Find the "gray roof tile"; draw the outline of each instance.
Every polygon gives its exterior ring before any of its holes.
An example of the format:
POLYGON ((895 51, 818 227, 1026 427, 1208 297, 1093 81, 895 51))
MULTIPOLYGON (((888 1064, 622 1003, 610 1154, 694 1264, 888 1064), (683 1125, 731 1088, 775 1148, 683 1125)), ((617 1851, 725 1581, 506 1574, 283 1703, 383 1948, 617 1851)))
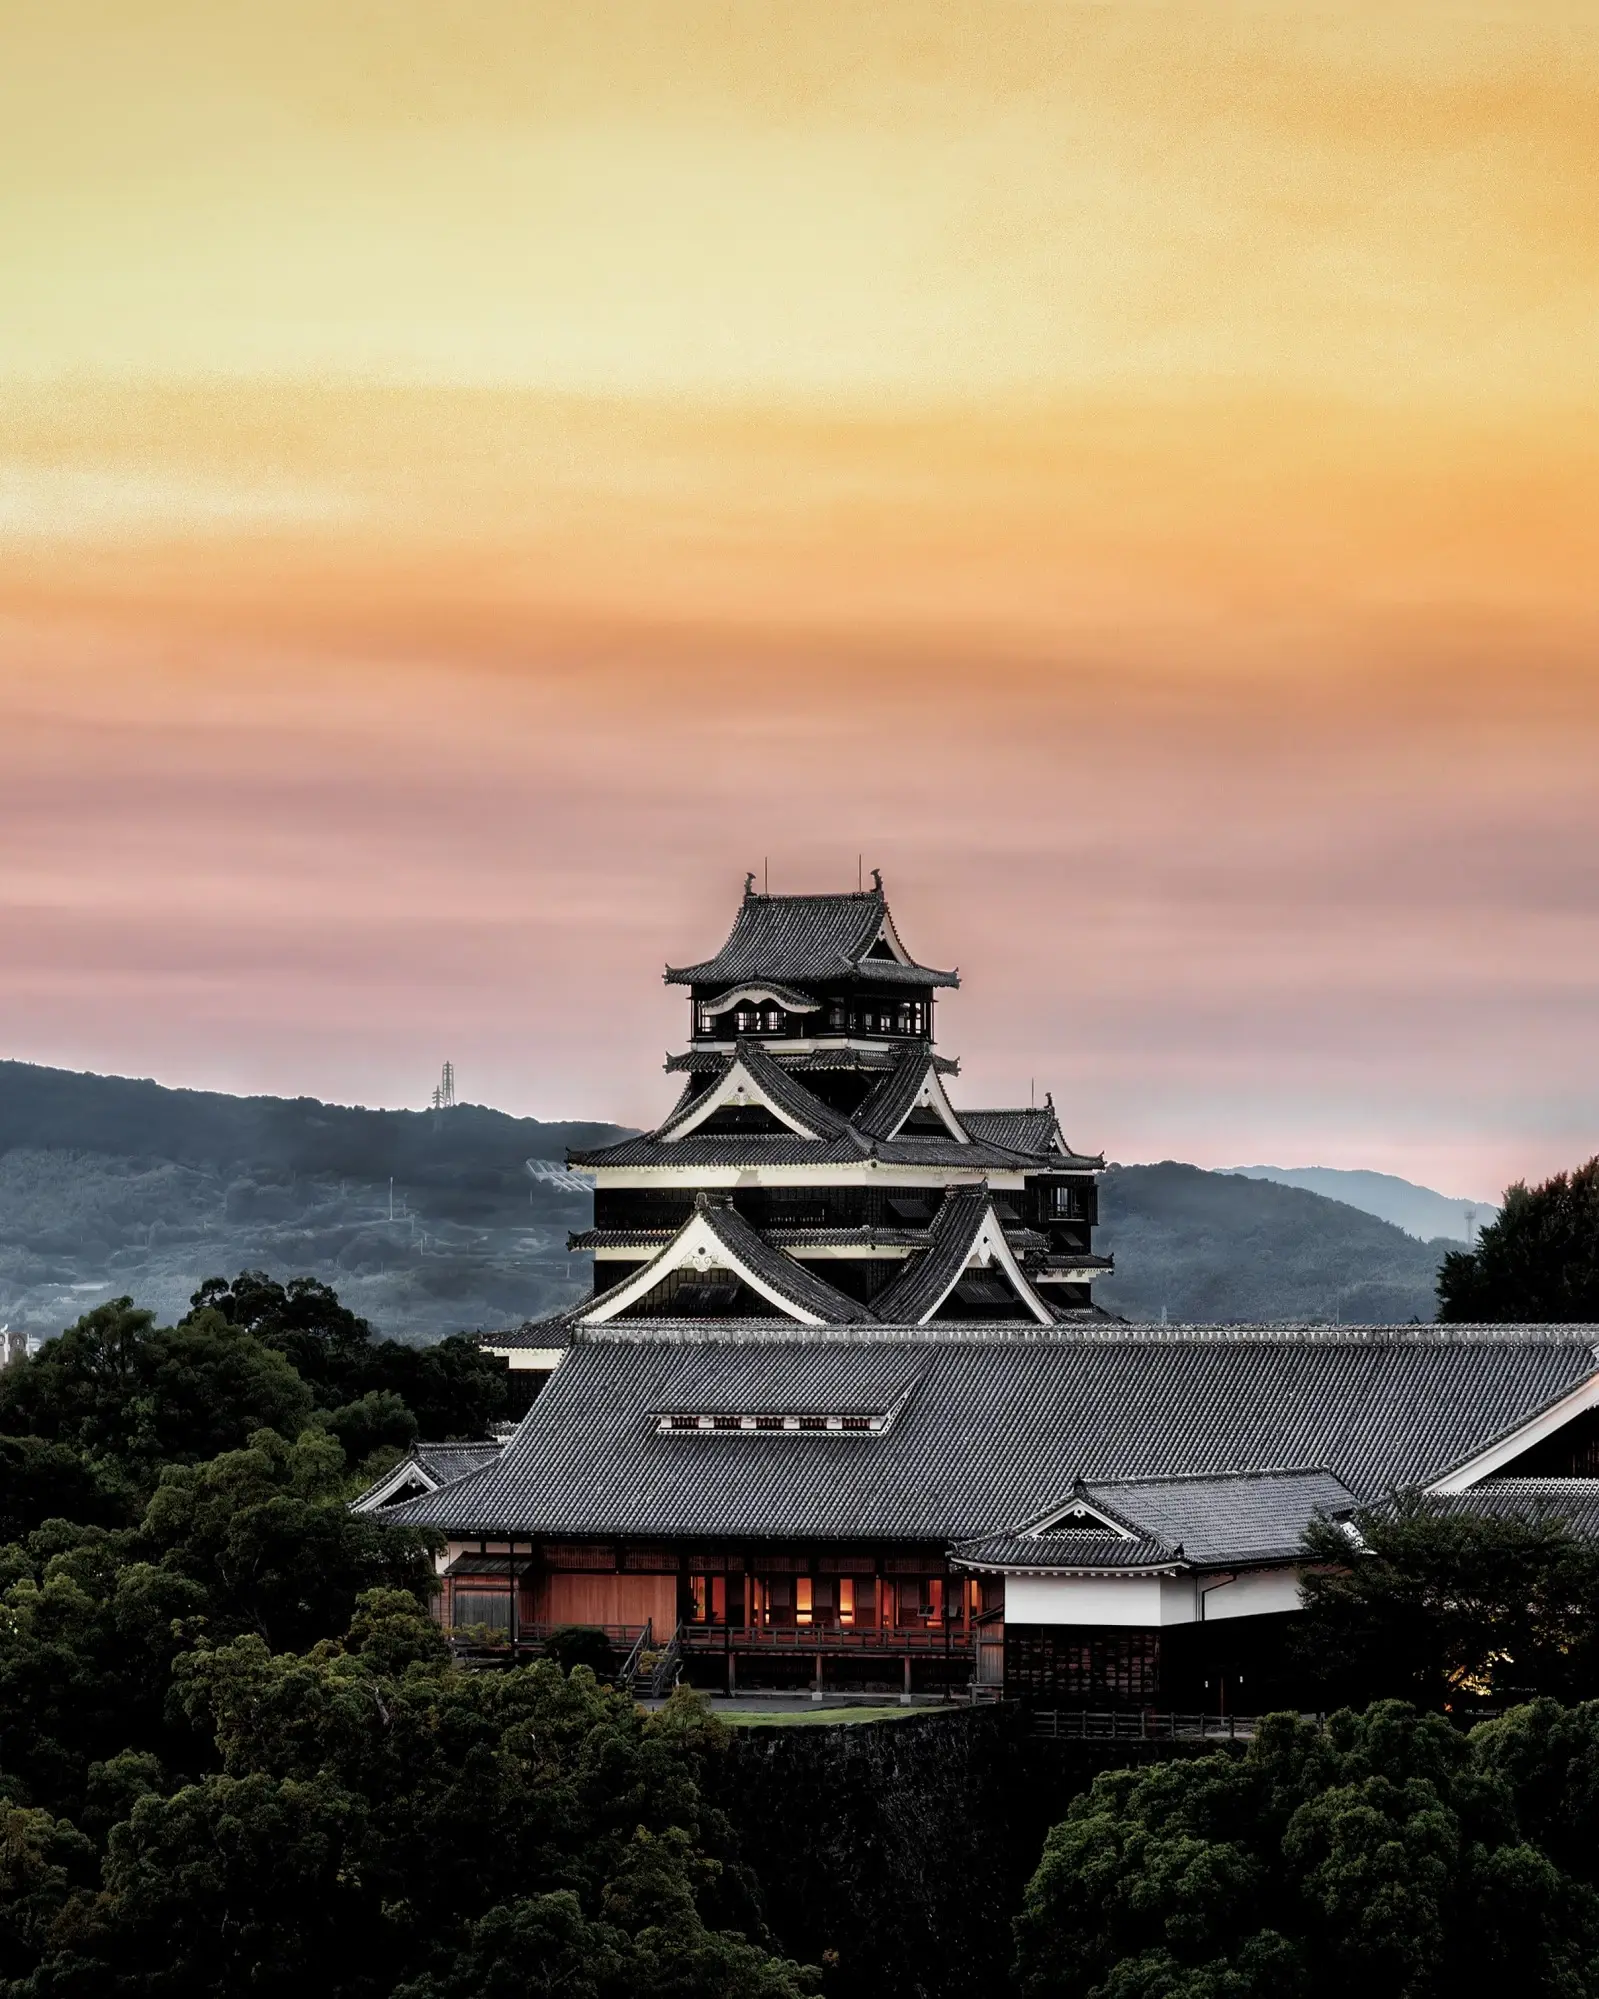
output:
POLYGON ((848 1130, 848 1120, 825 1103, 767 1053, 757 1042, 740 1038, 732 1052, 724 1057, 720 1071, 701 1089, 689 1088, 669 1119, 654 1136, 665 1139, 691 1114, 695 1106, 737 1065, 741 1066, 753 1085, 767 1097, 773 1106, 820 1139, 836 1139, 848 1130))
MULTIPOLYGON (((782 1298, 803 1311, 814 1313, 831 1323, 846 1324, 871 1320, 870 1308, 843 1293, 765 1239, 733 1207, 702 1194, 696 1197, 695 1217, 703 1220, 734 1262, 763 1281, 782 1298)), ((566 1323, 577 1327, 618 1294, 655 1269, 683 1231, 679 1228, 650 1261, 627 1272, 613 1284, 566 1315, 566 1323)))
POLYGON ((1539 1517, 1564 1519, 1577 1534, 1599 1538, 1599 1479, 1549 1477, 1493 1478, 1461 1494, 1439 1497, 1431 1502, 1440 1512, 1480 1514, 1534 1519, 1539 1517))
POLYGON ((852 1118, 856 1128, 871 1138, 886 1139, 893 1136, 915 1105, 933 1064, 931 1044, 923 1042, 910 1044, 901 1053, 892 1071, 877 1083, 852 1118))
POLYGON ((750 1321, 611 1326, 582 1331, 495 1468, 395 1511, 396 1517, 472 1533, 949 1542, 1005 1532, 1067 1498, 1079 1476, 1093 1484, 1319 1465, 1362 1500, 1440 1477, 1594 1375, 1599 1328, 1152 1328, 1115 1325, 804 1329, 750 1321), (707 1394, 724 1366, 731 1384, 751 1346, 764 1350, 775 1395, 790 1367, 797 1387, 830 1346, 898 1351, 923 1370, 899 1418, 883 1435, 751 1432, 659 1435, 652 1413, 692 1353, 702 1356, 707 1394))
POLYGON ((714 958, 688 967, 668 968, 664 976, 668 983, 729 985, 758 978, 799 985, 859 976, 889 984, 958 986, 958 975, 929 968, 904 966, 895 961, 866 959, 888 911, 881 887, 868 891, 841 894, 776 896, 746 893, 730 935, 714 958))

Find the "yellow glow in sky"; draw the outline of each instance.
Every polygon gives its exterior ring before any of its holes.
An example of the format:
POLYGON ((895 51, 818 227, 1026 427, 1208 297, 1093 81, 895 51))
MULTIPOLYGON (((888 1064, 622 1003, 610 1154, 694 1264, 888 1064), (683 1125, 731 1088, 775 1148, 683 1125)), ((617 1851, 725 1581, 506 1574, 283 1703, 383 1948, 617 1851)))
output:
POLYGON ((1355 0, 1339 7, 1139 0, 1118 4, 650 5, 386 0, 384 5, 6 3, 0 71, 0 370, 305 371, 596 390, 957 395, 1250 382, 1378 398, 1592 403, 1599 308, 1599 14, 1561 0, 1492 7, 1355 0))
POLYGON ((1055 1082, 1074 1139, 1116 1155, 1383 1166, 1478 1196, 1584 1156, 1599 1125, 1592 861, 1599 820, 1599 10, 1591 0, 1253 0, 815 0, 270 0, 0 0, 0 1053, 192 1082, 406 1102, 451 1053, 473 1093, 516 1109, 649 1120, 668 1015, 655 973, 713 946, 745 869, 771 856, 774 887, 828 887, 880 862, 916 949, 969 975, 943 1017, 974 1101, 1055 1082), (580 961, 602 1001, 574 1011, 560 968, 580 961))

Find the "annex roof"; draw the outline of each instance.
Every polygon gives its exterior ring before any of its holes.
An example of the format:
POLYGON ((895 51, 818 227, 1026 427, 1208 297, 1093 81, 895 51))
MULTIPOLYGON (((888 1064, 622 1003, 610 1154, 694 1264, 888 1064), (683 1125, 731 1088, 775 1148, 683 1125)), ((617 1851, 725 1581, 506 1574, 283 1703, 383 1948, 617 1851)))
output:
POLYGON ((803 987, 812 982, 859 977, 890 984, 957 986, 958 974, 915 965, 899 944, 879 878, 872 890, 836 894, 775 896, 754 893, 751 878, 729 938, 714 957, 695 965, 666 969, 666 983, 730 986, 750 980, 773 980, 803 987), (867 957, 881 942, 890 955, 867 957))
POLYGON ((1359 1502, 1339 1478, 1320 1467, 1080 1484, 1065 1508, 1058 1507, 1022 1531, 967 1544, 956 1551, 956 1559, 975 1567, 1044 1570, 1081 1567, 1099 1549, 1111 1559, 1091 1562, 1093 1566, 1123 1566, 1146 1560, 1149 1548, 1188 1565, 1248 1564, 1291 1559, 1300 1548, 1304 1531, 1315 1517, 1345 1517, 1359 1502), (1114 1537, 1085 1535, 1076 1528, 1076 1513, 1082 1504, 1098 1511, 1126 1537, 1118 1549, 1114 1537), (1054 1520, 1065 1511, 1068 1531, 1057 1533, 1054 1520))
POLYGON ((505 1445, 502 1438, 491 1438, 478 1440, 437 1442, 420 1441, 413 1444, 405 1459, 363 1491, 351 1504, 352 1511, 364 1513, 378 1511, 394 1501, 396 1497, 421 1490, 437 1491, 468 1477, 497 1461, 505 1445))
POLYGON ((798 1329, 772 1321, 623 1323, 576 1333, 572 1349, 493 1468, 394 1510, 391 1517, 472 1535, 507 1531, 556 1536, 959 1542, 1006 1533, 1062 1504, 1082 1479, 1090 1488, 1318 1466, 1361 1502, 1435 1479, 1599 1379, 1599 1327, 1277 1328, 979 1325, 798 1329), (771 1396, 811 1380, 818 1354, 835 1347, 896 1356, 920 1371, 894 1424, 880 1435, 735 1430, 662 1434, 655 1413, 691 1357, 702 1370, 700 1394, 735 1398, 757 1349, 771 1396))

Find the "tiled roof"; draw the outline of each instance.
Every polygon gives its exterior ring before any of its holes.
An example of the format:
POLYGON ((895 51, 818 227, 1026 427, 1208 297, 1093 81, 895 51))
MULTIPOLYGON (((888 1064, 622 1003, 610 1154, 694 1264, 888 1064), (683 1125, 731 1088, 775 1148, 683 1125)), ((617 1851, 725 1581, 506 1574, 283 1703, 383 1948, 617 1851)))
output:
MULTIPOLYGON (((813 1248, 926 1247, 928 1230, 891 1226, 786 1226, 764 1227, 760 1232, 771 1243, 792 1252, 813 1248)), ((603 1249, 660 1249, 673 1239, 680 1230, 675 1226, 656 1228, 596 1228, 567 1234, 567 1249, 573 1253, 603 1249)), ((1009 1230, 1007 1240, 1021 1245, 1034 1239, 1025 1231, 1009 1230)))
POLYGON ((825 1103, 772 1058, 757 1042, 740 1038, 731 1054, 725 1057, 723 1070, 701 1091, 680 1104, 656 1136, 665 1137, 736 1067, 741 1068, 755 1090, 768 1099, 776 1111, 787 1116, 819 1138, 837 1138, 847 1130, 849 1121, 825 1103))
POLYGON ((909 1044, 902 1052, 893 1070, 876 1084, 852 1119, 856 1128, 872 1138, 889 1139, 899 1128, 915 1105, 932 1066, 931 1044, 923 1042, 909 1044))
POLYGON ((1305 1528, 1316 1515, 1336 1517, 1348 1514, 1358 1502, 1335 1474, 1315 1469, 1248 1472, 1219 1478, 1202 1476, 1096 1484, 1084 1489, 1087 1498, 1127 1524, 1198 1561, 1253 1561, 1291 1556, 1300 1546, 1305 1528))
POLYGON ((730 1354, 696 1346, 679 1350, 679 1363, 662 1388, 650 1413, 799 1414, 882 1414, 894 1408, 921 1372, 920 1357, 905 1347, 833 1344, 816 1346, 799 1355, 768 1346, 745 1346, 730 1354))
POLYGON ((1599 1479, 1550 1477, 1536 1478, 1492 1478, 1460 1494, 1437 1498, 1430 1503, 1445 1513, 1491 1514, 1502 1517, 1555 1518, 1565 1520, 1576 1533, 1599 1539, 1599 1479))
POLYGON ((1104 1167, 1103 1155, 1075 1155, 1062 1133, 1055 1110, 1048 1106, 1041 1108, 959 1110, 960 1121, 974 1138, 1039 1155, 1048 1155, 1053 1168, 1079 1167, 1088 1170, 1104 1167))
POLYGON ((876 1316, 884 1323, 916 1324, 937 1306, 964 1269, 977 1236, 993 1200, 985 1182, 948 1189, 931 1226, 928 1249, 876 1299, 876 1316))
POLYGON ((396 1511, 394 1517, 468 1533, 846 1540, 958 1541, 1004 1533, 1069 1497, 1079 1476, 1092 1485, 1312 1465, 1327 1469, 1359 1500, 1435 1479, 1517 1429, 1599 1371, 1599 1327, 1282 1329, 1024 1325, 802 1329, 751 1321, 618 1325, 581 1332, 496 1467, 396 1511), (730 1396, 750 1346, 763 1349, 775 1395, 788 1368, 798 1385, 826 1346, 897 1350, 923 1370, 896 1422, 884 1434, 658 1433, 652 1412, 691 1355, 701 1357, 707 1394, 725 1367, 730 1396))
MULTIPOLYGON (((822 1045, 801 1050, 773 1048, 770 1042, 762 1042, 772 1059, 793 1073, 820 1072, 856 1072, 879 1074, 893 1069, 904 1042, 890 1038, 878 1046, 860 1047, 822 1045)), ((686 1071, 698 1074, 713 1073, 725 1059, 725 1049, 694 1046, 684 1053, 668 1055, 663 1066, 668 1074, 686 1071)), ((959 1060, 934 1053, 934 1065, 940 1075, 958 1075, 959 1060)))
POLYGON ((1182 1566, 1184 1560, 1158 1539, 1139 1537, 1126 1538, 1113 1534, 1076 1533, 1043 1538, 1012 1534, 984 1537, 957 1545, 951 1557, 960 1564, 977 1568, 1035 1571, 1095 1572, 1100 1571, 1153 1570, 1172 1571, 1182 1566))
POLYGON ((878 1246, 924 1248, 928 1240, 927 1229, 892 1225, 848 1227, 771 1226, 763 1231, 770 1241, 794 1252, 808 1248, 839 1247, 858 1247, 868 1249, 878 1246))
POLYGON ((708 999, 704 1004, 713 1015, 726 1010, 758 994, 776 1000, 789 1012, 803 1013, 818 1011, 821 1004, 799 989, 772 979, 746 981, 708 999))
POLYGON ((873 958, 863 964, 887 917, 887 901, 880 887, 869 891, 842 894, 775 896, 746 893, 730 936, 714 958, 696 965, 666 969, 666 983, 729 985, 751 979, 779 980, 803 986, 813 981, 859 976, 886 983, 952 986, 959 984, 957 974, 873 958))
POLYGON ((961 1144, 952 1138, 925 1134, 903 1134, 894 1140, 870 1141, 847 1126, 836 1140, 807 1140, 791 1134, 759 1133, 702 1136, 693 1131, 676 1141, 645 1135, 590 1152, 570 1152, 568 1161, 577 1168, 653 1166, 706 1167, 739 1167, 759 1165, 808 1166, 858 1162, 875 1155, 883 1164, 1027 1173, 1040 1170, 1037 1158, 988 1143, 961 1144))
MULTIPOLYGON (((765 1283, 780 1298, 831 1323, 846 1325, 871 1319, 870 1308, 854 1300, 766 1241, 732 1206, 712 1200, 702 1193, 696 1198, 694 1219, 703 1222, 728 1256, 731 1264, 765 1283)), ((683 1232, 680 1228, 646 1265, 636 1266, 609 1287, 570 1311, 566 1321, 576 1329, 621 1293, 648 1277, 660 1265, 660 1277, 669 1276, 668 1255, 683 1232)), ((654 1285, 644 1284, 644 1296, 654 1285)))
POLYGON ((498 1439, 482 1439, 469 1441, 419 1442, 412 1446, 410 1457, 442 1486, 452 1483, 498 1460, 504 1444, 498 1439))
POLYGON ((387 1495, 402 1491, 418 1477, 438 1490, 471 1476, 497 1461, 504 1446, 499 1437, 476 1440, 414 1443, 404 1459, 350 1501, 352 1510, 363 1513, 387 1512, 387 1495))
POLYGON ((846 1324, 868 1320, 872 1315, 865 1305, 849 1297, 769 1242, 729 1205, 707 1203, 704 1212, 709 1226, 731 1255, 785 1298, 833 1323, 846 1324))
POLYGON ((521 1348, 544 1349, 567 1347, 570 1343, 570 1314, 561 1313, 540 1321, 526 1321, 515 1327, 480 1333, 474 1336, 474 1344, 494 1350, 521 1348))

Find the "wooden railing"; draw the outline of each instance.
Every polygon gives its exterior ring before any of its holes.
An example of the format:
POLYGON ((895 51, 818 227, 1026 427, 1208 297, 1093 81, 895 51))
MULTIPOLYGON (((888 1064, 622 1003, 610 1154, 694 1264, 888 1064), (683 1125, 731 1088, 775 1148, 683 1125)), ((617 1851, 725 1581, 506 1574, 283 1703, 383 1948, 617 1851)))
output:
POLYGON ((648 1619, 639 1633, 615 1678, 615 1684, 619 1691, 631 1694, 639 1669, 641 1657, 652 1644, 653 1621, 648 1619))
POLYGON ((1130 1710, 1034 1709, 1030 1718, 1033 1734, 1051 1739, 1097 1741, 1131 1741, 1207 1739, 1246 1740, 1252 1738, 1258 1725, 1258 1716, 1189 1714, 1148 1709, 1130 1710))
POLYGON ((677 1680, 682 1656, 684 1626, 680 1621, 667 1645, 661 1652, 656 1660, 651 1674, 648 1691, 651 1698, 659 1698, 670 1692, 677 1680))
POLYGON ((969 1634, 955 1629, 895 1628, 844 1629, 826 1626, 763 1626, 747 1627, 691 1624, 681 1627, 683 1650, 695 1653, 782 1651, 810 1653, 823 1652, 873 1652, 901 1656, 908 1653, 970 1657, 974 1642, 969 1634))
MULTIPOLYGON (((508 1631, 500 1630, 485 1639, 470 1635, 475 1627, 450 1627, 446 1634, 457 1657, 466 1660, 504 1660, 513 1658, 545 1656, 549 1635, 555 1630, 573 1628, 571 1624, 519 1624, 514 1641, 508 1631)), ((643 1649, 641 1642, 650 1628, 648 1621, 644 1627, 632 1624, 581 1625, 581 1629, 601 1631, 615 1649, 633 1651, 643 1649)))

